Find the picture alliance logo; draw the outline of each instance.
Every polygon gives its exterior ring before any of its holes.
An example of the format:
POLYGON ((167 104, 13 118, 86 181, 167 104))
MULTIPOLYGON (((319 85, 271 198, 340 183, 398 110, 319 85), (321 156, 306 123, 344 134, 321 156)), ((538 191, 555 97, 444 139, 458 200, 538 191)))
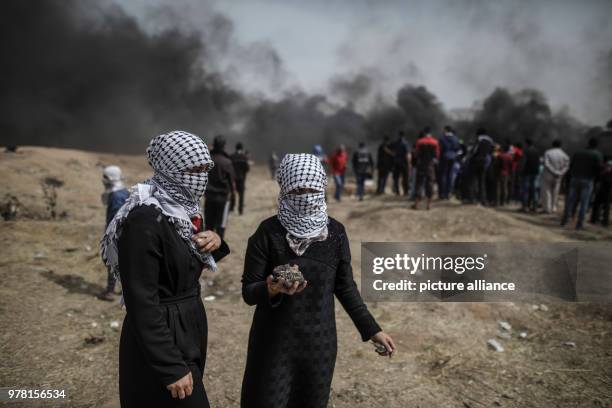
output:
POLYGON ((406 272, 412 275, 422 272, 433 271, 452 271, 460 275, 466 272, 473 271, 483 271, 487 265, 488 257, 486 253, 478 256, 473 255, 465 256, 427 256, 423 253, 419 256, 411 256, 408 252, 390 257, 374 257, 372 261, 372 272, 377 275, 384 273, 386 271, 406 272))

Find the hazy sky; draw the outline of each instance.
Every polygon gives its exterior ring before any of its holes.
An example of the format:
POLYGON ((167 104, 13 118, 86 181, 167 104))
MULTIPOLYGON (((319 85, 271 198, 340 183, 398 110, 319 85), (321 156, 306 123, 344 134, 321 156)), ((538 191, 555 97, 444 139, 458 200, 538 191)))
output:
MULTIPOLYGON (((391 100, 398 88, 406 83, 423 84, 439 97, 447 109, 470 106, 487 95, 498 85, 516 90, 530 86, 544 91, 555 108, 567 105, 578 118, 593 122, 602 122, 612 117, 610 75, 603 70, 604 55, 612 49, 612 1, 480 1, 474 0, 444 1, 294 1, 282 0, 237 1, 210 1, 180 0, 173 2, 158 0, 158 4, 170 5, 183 23, 207 31, 212 13, 220 13, 233 22, 230 46, 224 49, 225 66, 239 85, 250 90, 276 95, 286 89, 299 88, 309 92, 327 92, 330 78, 365 73, 372 76, 374 89, 391 100), (276 51, 282 62, 282 73, 256 58, 248 58, 267 46, 276 51)), ((141 0, 120 0, 127 10, 146 22, 151 3, 141 0)))

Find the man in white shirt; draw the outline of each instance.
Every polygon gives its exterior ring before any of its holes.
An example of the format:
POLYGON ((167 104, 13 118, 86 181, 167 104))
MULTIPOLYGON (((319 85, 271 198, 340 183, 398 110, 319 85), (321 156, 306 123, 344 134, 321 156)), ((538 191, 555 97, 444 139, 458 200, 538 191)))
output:
POLYGON ((561 140, 554 140, 551 148, 546 151, 544 155, 544 170, 541 179, 541 196, 544 212, 548 213, 552 213, 556 212, 558 195, 561 182, 563 175, 568 171, 570 163, 570 158, 561 148, 561 140))

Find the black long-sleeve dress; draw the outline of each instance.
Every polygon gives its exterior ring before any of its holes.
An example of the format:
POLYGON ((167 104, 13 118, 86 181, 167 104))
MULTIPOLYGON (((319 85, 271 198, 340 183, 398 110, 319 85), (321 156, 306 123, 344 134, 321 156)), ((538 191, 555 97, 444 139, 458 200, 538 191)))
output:
MULTIPOLYGON (((122 407, 209 407, 202 381, 207 349, 207 320, 200 294, 199 277, 204 264, 192 253, 165 216, 154 206, 141 206, 132 210, 126 219, 118 243, 119 261, 124 299, 127 311, 123 324, 120 342, 119 371, 120 401, 122 407), (193 376, 194 388, 193 394, 184 400, 173 399, 166 386, 185 376, 190 370, 193 376)), ((215 259, 219 259, 230 253, 227 245, 224 241, 222 246, 212 254, 215 259)))
POLYGON ((243 298, 248 305, 257 305, 250 333, 246 368, 242 387, 241 404, 242 408, 297 408, 302 407, 323 408, 327 405, 336 357, 337 345, 334 295, 338 298, 361 334, 362 340, 366 341, 381 330, 361 298, 353 278, 349 242, 343 225, 331 218, 328 225, 328 239, 311 244, 302 256, 297 256, 290 248, 285 237, 287 232, 275 216, 262 222, 256 232, 249 238, 242 281, 243 298), (270 300, 267 290, 266 277, 271 274, 274 267, 283 264, 297 264, 309 284, 303 292, 290 296, 280 294, 270 300))

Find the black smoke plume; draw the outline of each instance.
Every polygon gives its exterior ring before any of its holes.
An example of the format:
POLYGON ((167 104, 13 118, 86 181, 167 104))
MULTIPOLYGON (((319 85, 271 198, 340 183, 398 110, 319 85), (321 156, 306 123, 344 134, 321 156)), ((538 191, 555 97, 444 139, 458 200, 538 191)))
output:
POLYGON ((0 97, 0 133, 3 144, 37 144, 127 152, 141 149, 154 134, 177 127, 204 135, 226 128, 232 113, 242 102, 242 96, 226 85, 221 77, 202 68, 207 57, 207 48, 197 33, 189 34, 170 29, 154 35, 146 34, 133 19, 116 6, 102 6, 94 1, 78 0, 38 0, 34 2, 8 0, 0 3, 1 53, 4 57, 0 69, 1 92, 0 97))

